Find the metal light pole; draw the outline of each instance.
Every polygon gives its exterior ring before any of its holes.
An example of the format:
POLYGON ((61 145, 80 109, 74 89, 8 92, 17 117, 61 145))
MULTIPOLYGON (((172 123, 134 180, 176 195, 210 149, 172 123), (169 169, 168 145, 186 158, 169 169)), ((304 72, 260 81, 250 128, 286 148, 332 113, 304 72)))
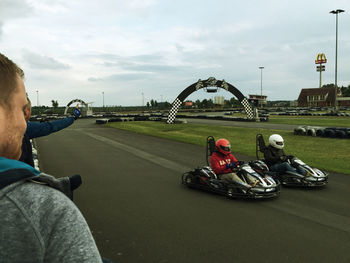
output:
POLYGON ((39 106, 39 95, 38 90, 36 90, 37 96, 37 106, 39 106))
POLYGON ((265 67, 261 66, 259 68, 261 71, 261 93, 260 106, 262 106, 262 71, 264 68, 265 67))
POLYGON ((103 109, 105 107, 104 98, 104 92, 102 92, 103 98, 103 109))
POLYGON ((338 14, 344 12, 346 12, 345 11, 341 9, 336 9, 338 10, 333 10, 329 12, 336 15, 336 46, 335 63, 335 94, 334 103, 335 111, 339 110, 338 109, 337 100, 337 66, 337 62, 338 44, 338 14))

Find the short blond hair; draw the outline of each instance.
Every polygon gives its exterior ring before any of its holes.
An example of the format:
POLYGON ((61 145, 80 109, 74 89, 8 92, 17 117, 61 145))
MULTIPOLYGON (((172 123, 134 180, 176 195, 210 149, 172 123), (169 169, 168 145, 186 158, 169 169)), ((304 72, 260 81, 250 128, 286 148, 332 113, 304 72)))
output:
POLYGON ((19 67, 12 61, 0 52, 0 105, 9 108, 11 108, 10 101, 13 95, 16 91, 18 83, 17 82, 19 77, 24 80, 24 74, 23 70, 19 67))

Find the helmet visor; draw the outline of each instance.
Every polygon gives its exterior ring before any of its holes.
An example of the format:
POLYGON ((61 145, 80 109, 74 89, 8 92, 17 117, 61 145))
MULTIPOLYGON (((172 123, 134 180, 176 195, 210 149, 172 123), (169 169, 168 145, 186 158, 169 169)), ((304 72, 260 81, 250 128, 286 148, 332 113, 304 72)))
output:
POLYGON ((223 146, 221 145, 220 147, 223 151, 230 152, 231 150, 230 151, 230 146, 223 146))
POLYGON ((280 146, 283 146, 283 141, 276 141, 276 144, 280 146))

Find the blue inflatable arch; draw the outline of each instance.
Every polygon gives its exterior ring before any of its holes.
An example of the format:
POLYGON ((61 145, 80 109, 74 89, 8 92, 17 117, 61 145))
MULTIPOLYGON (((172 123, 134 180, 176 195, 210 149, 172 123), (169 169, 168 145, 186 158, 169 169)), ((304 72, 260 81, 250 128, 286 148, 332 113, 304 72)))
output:
MULTIPOLYGON (((178 96, 174 101, 168 115, 167 122, 168 124, 174 123, 177 113, 179 108, 183 102, 189 95, 198 90, 202 88, 206 88, 209 93, 211 91, 207 87, 212 87, 221 88, 226 90, 230 92, 240 101, 243 106, 246 113, 247 119, 251 120, 255 119, 254 110, 252 106, 249 102, 247 98, 235 87, 224 80, 220 81, 215 79, 214 77, 211 77, 206 80, 202 81, 203 80, 198 80, 198 82, 194 83, 181 92, 178 96)), ((212 90, 212 92, 216 92, 216 90, 212 90)))

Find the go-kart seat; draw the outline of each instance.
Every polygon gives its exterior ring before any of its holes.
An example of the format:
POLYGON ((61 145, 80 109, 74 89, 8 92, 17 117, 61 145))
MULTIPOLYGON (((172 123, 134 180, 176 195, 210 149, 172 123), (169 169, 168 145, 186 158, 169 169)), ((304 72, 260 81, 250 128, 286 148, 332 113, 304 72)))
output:
POLYGON ((215 140, 213 136, 209 136, 207 137, 206 152, 206 157, 207 165, 210 166, 211 166, 210 163, 210 157, 215 150, 215 140))
POLYGON ((257 134, 256 137, 256 156, 258 160, 261 159, 265 158, 263 157, 259 157, 261 156, 261 152, 263 155, 267 147, 266 145, 262 134, 257 134), (260 152, 260 156, 259 155, 260 152))

